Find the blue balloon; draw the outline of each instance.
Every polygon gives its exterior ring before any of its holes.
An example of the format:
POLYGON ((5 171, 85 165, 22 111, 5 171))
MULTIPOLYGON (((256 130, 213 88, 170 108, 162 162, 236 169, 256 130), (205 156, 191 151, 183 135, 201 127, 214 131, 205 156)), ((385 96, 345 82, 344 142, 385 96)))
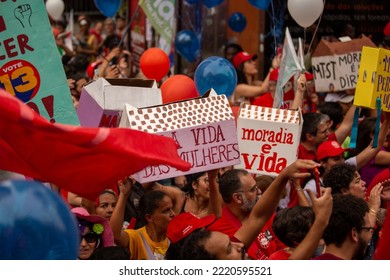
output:
POLYGON ((196 70, 194 79, 197 90, 201 96, 202 95, 212 88, 216 91, 217 94, 224 94, 229 98, 233 93, 237 84, 237 74, 235 69, 231 63, 227 59, 220 57, 216 56, 212 56, 202 61, 199 65, 196 70))
POLYGON ((231 15, 229 18, 228 24, 231 29, 236 32, 242 32, 245 28, 247 24, 247 21, 245 15, 239 12, 236 12, 232 14, 231 15))
POLYGON ((64 260, 77 259, 79 248, 79 231, 77 227, 76 220, 66 204, 61 197, 40 183, 33 181, 24 181, 17 180, 13 181, 5 181, 0 183, 0 259, 13 260, 64 260))
POLYGON ((193 62, 195 62, 200 55, 200 44, 198 39, 196 35, 193 31, 187 30, 182 30, 176 34, 175 40, 174 42, 175 50, 188 61, 192 63, 193 62))
POLYGON ((122 4, 122 0, 94 0, 94 2, 96 6, 101 13, 107 17, 111 17, 115 16, 122 4))
POLYGON ((267 10, 270 4, 271 0, 248 0, 250 4, 254 6, 259 9, 263 10, 267 10))
POLYGON ((202 2, 207 8, 211 8, 216 6, 223 2, 225 0, 202 0, 202 2))

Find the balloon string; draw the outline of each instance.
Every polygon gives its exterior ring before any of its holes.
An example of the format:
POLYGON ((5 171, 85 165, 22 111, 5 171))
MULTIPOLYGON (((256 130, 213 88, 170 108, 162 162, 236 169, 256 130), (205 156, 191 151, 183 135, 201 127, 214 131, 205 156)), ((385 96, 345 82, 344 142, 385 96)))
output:
POLYGON ((324 4, 323 5, 324 7, 319 18, 316 28, 313 35, 310 43, 308 49, 308 53, 310 53, 312 45, 314 41, 314 39, 317 33, 320 23, 322 19, 323 12, 325 8, 326 0, 324 0, 324 4))

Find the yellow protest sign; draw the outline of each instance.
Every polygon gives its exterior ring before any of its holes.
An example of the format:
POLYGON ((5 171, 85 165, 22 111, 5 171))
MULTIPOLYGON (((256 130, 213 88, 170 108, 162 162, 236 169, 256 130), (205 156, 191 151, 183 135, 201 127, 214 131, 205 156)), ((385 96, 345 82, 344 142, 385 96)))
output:
POLYGON ((376 109, 376 98, 381 98, 381 109, 384 111, 390 111, 390 50, 381 48, 363 47, 359 71, 354 100, 354 105, 376 109))

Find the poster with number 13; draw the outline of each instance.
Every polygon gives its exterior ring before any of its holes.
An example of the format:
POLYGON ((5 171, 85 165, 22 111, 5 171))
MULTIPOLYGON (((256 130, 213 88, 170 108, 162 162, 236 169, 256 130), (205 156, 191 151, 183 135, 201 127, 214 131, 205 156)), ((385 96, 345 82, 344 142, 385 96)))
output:
POLYGON ((56 45, 45 6, 43 0, 0 0, 0 87, 21 100, 51 122, 80 125, 73 104, 66 77, 56 45))

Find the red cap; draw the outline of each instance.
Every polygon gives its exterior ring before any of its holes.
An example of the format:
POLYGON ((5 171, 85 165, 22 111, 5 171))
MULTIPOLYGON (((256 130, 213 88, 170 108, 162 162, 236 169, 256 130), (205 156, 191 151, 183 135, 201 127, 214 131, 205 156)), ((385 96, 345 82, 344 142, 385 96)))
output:
POLYGON ((313 74, 309 72, 305 72, 305 76, 307 81, 314 80, 314 75, 313 74))
POLYGON ((257 55, 255 54, 250 54, 246 52, 240 52, 236 54, 233 59, 233 64, 235 68, 238 68, 241 64, 245 62, 253 59, 253 60, 257 58, 257 55))
POLYGON ((327 157, 332 157, 341 155, 344 151, 344 150, 337 141, 326 141, 322 143, 321 143, 317 149, 317 160, 319 161, 327 157))
POLYGON ((385 37, 386 36, 390 36, 390 22, 388 22, 383 31, 385 37))
POLYGON ((184 212, 174 217, 170 222, 168 226, 166 234, 169 240, 173 243, 177 243, 185 237, 197 229, 199 229, 209 225, 215 220, 215 215, 213 214, 200 218, 196 216, 189 212, 184 212))

